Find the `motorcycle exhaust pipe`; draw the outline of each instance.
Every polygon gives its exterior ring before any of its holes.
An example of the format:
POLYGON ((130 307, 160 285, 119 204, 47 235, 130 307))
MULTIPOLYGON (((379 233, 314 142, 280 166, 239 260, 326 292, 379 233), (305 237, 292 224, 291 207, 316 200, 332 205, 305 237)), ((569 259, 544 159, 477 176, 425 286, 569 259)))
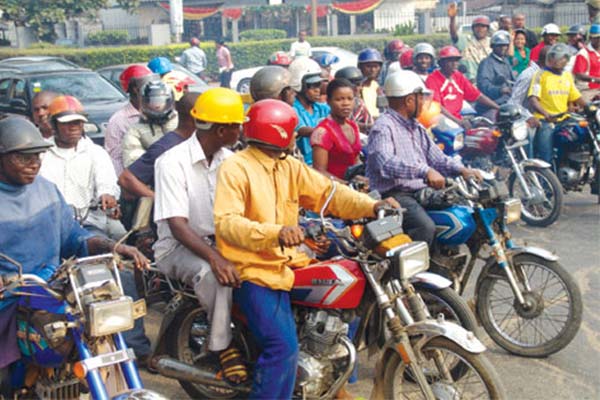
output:
POLYGON ((156 369, 162 376, 204 385, 227 389, 238 392, 245 392, 249 393, 252 388, 248 385, 231 386, 227 381, 220 379, 213 373, 185 363, 173 358, 161 358, 157 363, 156 369))

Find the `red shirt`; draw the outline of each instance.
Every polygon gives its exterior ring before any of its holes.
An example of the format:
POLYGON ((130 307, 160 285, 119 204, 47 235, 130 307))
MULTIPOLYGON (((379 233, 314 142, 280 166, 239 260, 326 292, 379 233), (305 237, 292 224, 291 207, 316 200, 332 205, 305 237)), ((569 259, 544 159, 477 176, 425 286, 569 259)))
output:
MULTIPOLYGON (((600 54, 589 45, 589 46, 582 49, 578 52, 575 61, 572 72, 574 74, 585 74, 593 77, 600 78, 600 54)), ((591 89, 596 89, 600 88, 600 83, 596 83, 588 82, 588 87, 591 89)))
POLYGON ((329 153, 327 171, 338 178, 343 179, 347 169, 355 164, 361 149, 361 145, 358 127, 354 121, 346 119, 346 123, 350 125, 354 134, 354 140, 351 144, 344 133, 340 125, 329 116, 319 123, 315 128, 311 136, 311 145, 324 148, 329 153))
POLYGON ((429 75, 425 83, 426 87, 433 91, 433 100, 438 102, 449 112, 457 118, 462 119, 460 113, 464 100, 471 102, 477 100, 482 93, 461 73, 455 70, 450 79, 446 78, 438 69, 429 75))
POLYGON ((531 48, 530 56, 530 60, 535 62, 537 63, 538 61, 540 52, 543 47, 545 47, 545 43, 542 41, 536 45, 532 50, 531 48))

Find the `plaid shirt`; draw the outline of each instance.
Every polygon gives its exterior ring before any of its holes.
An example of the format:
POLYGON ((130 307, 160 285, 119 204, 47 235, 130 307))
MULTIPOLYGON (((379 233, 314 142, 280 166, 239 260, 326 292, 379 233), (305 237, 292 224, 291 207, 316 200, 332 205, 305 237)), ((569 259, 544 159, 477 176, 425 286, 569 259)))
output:
POLYGON ((368 141, 368 155, 366 171, 372 189, 384 193, 393 189, 408 192, 413 192, 427 186, 424 180, 430 168, 434 168, 443 175, 458 174, 463 166, 461 162, 445 155, 427 133, 423 126, 413 119, 407 120, 394 110, 388 109, 375 123, 369 134, 368 141))
POLYGON ((128 130, 134 123, 138 122, 141 114, 130 102, 127 105, 113 114, 108 123, 105 132, 105 138, 104 147, 110 156, 117 176, 118 177, 124 169, 122 153, 122 142, 124 137, 128 130))

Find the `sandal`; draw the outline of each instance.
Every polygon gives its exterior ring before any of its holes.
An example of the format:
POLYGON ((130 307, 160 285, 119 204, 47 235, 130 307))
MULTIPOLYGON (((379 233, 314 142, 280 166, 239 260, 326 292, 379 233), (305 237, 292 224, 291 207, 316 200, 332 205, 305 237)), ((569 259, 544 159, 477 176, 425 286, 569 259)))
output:
POLYGON ((246 367, 242 355, 238 349, 234 347, 229 347, 229 348, 219 353, 219 358, 222 370, 223 378, 228 381, 232 385, 238 385, 246 381, 248 376, 246 367))

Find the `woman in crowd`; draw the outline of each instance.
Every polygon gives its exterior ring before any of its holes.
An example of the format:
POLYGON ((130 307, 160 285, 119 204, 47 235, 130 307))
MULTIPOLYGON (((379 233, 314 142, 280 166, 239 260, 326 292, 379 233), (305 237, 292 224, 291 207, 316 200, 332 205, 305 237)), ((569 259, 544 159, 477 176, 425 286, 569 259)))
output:
POLYGON ((527 36, 525 31, 521 29, 516 29, 513 33, 513 37, 512 46, 509 47, 508 54, 509 60, 512 66, 513 71, 517 72, 517 75, 524 71, 529 65, 530 61, 530 49, 526 45, 526 40, 527 36))

